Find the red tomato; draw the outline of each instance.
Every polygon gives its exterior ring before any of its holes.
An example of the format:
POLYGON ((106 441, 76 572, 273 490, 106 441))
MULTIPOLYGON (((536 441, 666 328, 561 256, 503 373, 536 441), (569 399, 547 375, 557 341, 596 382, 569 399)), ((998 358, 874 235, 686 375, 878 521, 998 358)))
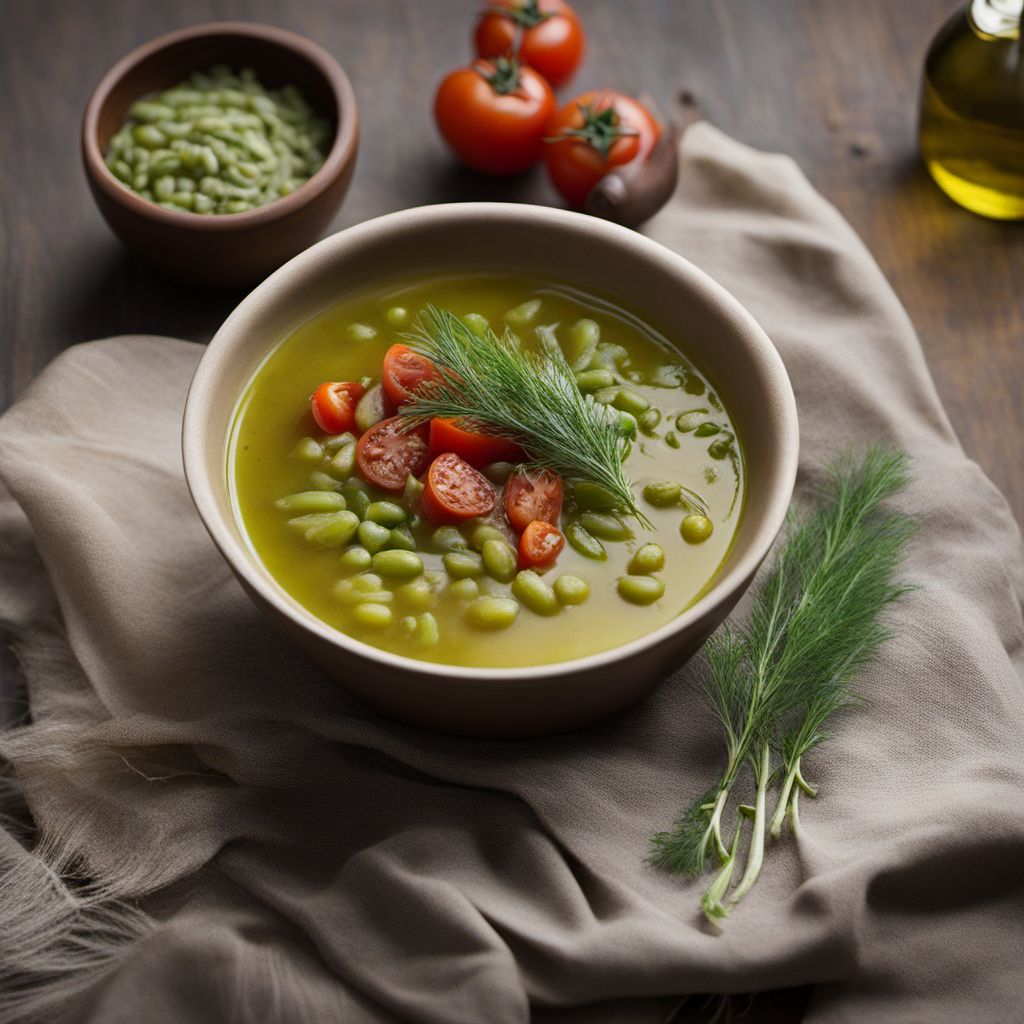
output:
POLYGON ((495 505, 496 497, 493 486, 484 476, 457 455, 446 452, 434 459, 428 471, 422 498, 423 511, 427 518, 434 524, 453 523, 489 513, 495 505))
POLYGON ((549 568, 554 564, 565 545, 565 540, 561 532, 554 526, 547 522, 536 520, 527 525, 520 538, 518 553, 518 565, 519 569, 538 568, 549 568))
POLYGON ((384 357, 382 376, 382 385, 387 395, 397 408, 409 400, 414 390, 423 382, 440 379, 440 375, 431 360, 402 344, 395 344, 390 347, 384 357))
POLYGON ((399 491, 403 489, 408 475, 419 476, 429 466, 430 456, 427 443, 428 429, 425 423, 407 430, 409 420, 401 416, 395 416, 377 423, 366 431, 359 440, 356 451, 357 463, 362 476, 370 483, 386 490, 399 491))
POLYGON ((525 458, 522 449, 509 439, 466 429, 458 425, 458 421, 453 418, 433 418, 430 423, 429 443, 431 452, 436 455, 447 452, 455 453, 472 466, 479 467, 500 461, 517 462, 525 458))
POLYGON ((363 385, 357 382, 327 382, 319 386, 311 397, 311 406, 312 414, 318 426, 327 433, 336 434, 351 430, 354 425, 354 409, 359 400, 365 392, 363 385))
POLYGON ((587 195, 602 177, 614 168, 638 159, 646 159, 660 137, 661 127, 645 107, 631 97, 609 91, 583 93, 561 109, 549 125, 544 158, 552 182, 571 207, 582 208, 587 195))
POLYGON ((459 158, 472 169, 495 175, 511 175, 523 172, 539 161, 543 155, 545 131, 556 106, 554 96, 548 83, 531 68, 519 66, 516 61, 501 57, 494 62, 477 60, 472 66, 454 70, 442 82, 436 95, 434 112, 440 132, 459 158))
POLYGON ((554 89, 570 79, 581 62, 585 46, 585 34, 576 12, 563 0, 493 0, 481 16, 474 35, 474 43, 477 56, 484 58, 513 55, 540 73, 554 89), (521 35, 516 49, 517 32, 521 35))
POLYGON ((536 520, 557 524, 561 513, 564 495, 563 481, 559 475, 549 470, 533 473, 520 469, 509 478, 505 486, 504 501, 508 521, 517 533, 524 531, 530 523, 536 520))

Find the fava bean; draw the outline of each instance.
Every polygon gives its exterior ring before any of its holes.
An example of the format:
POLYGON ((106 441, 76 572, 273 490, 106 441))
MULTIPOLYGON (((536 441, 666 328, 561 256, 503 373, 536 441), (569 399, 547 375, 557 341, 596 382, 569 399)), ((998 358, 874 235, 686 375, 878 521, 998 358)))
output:
POLYGON ((355 437, 350 431, 325 438, 321 443, 325 450, 332 453, 337 451, 347 444, 357 442, 355 437))
POLYGON ((499 581, 506 582, 510 581, 516 575, 517 555, 513 548, 503 539, 489 539, 484 542, 481 552, 483 563, 490 575, 499 581))
POLYGON ((397 328, 406 324, 409 315, 408 310, 400 306, 393 306, 388 309, 385 315, 386 319, 390 325, 397 328))
POLYGON ((351 511, 342 511, 309 514, 290 520, 288 525, 302 531, 306 540, 328 548, 342 547, 349 542, 360 524, 358 518, 351 511))
POLYGON ((507 311, 504 317, 505 321, 514 327, 519 327, 528 325, 536 319, 542 304, 540 299, 531 299, 520 304, 507 311))
POLYGON ((463 318, 464 322, 477 337, 483 337, 489 329, 489 323, 487 319, 481 315, 476 313, 468 313, 463 318))
POLYGON ((696 437, 706 437, 713 436, 718 433, 721 429, 719 425, 709 421, 705 421, 695 428, 694 433, 696 437))
POLYGON ((669 448, 676 449, 680 449, 680 441, 676 433, 671 430, 664 435, 664 442, 669 448))
POLYGON ((341 479, 347 478, 352 472, 355 466, 356 444, 349 442, 341 446, 333 456, 329 464, 329 470, 335 476, 341 479))
POLYGON ((658 600, 664 594, 664 585, 662 581, 652 576, 624 576, 618 578, 617 587, 619 595, 628 602, 638 605, 649 605, 658 600))
POLYGON ((389 626, 393 620, 393 613, 389 605, 373 602, 356 604, 352 611, 352 615, 358 624, 367 628, 379 629, 389 626))
POLYGON ((464 550, 468 548, 468 542, 461 532, 455 526, 446 525, 435 528, 431 536, 431 544, 438 550, 449 552, 464 550))
POLYGON ((381 576, 391 578, 407 579, 420 575, 423 571, 424 567, 422 559, 412 551, 397 549, 387 549, 374 554, 372 558, 372 567, 381 576))
POLYGON ((594 536, 603 540, 614 541, 624 541, 632 538, 633 532, 624 521, 610 514, 597 512, 583 512, 577 518, 577 523, 594 536))
POLYGON ((424 648, 436 646, 440 638, 440 632, 436 617, 428 611, 419 616, 415 639, 417 646, 424 648))
POLYGON ((660 423, 662 418, 662 413, 657 408, 649 408, 638 417, 638 424, 640 428, 644 433, 649 435, 653 433, 660 423))
POLYGON ((456 580, 474 576, 481 574, 483 570, 483 564, 481 556, 477 553, 466 550, 467 551, 450 551, 443 556, 442 561, 445 569, 449 576, 456 580))
POLYGON ((564 534, 566 539, 572 548, 585 557, 601 561, 607 559, 607 552, 600 540, 599 540, 578 522, 571 522, 565 527, 564 534))
POLYGON ((324 453, 322 446, 312 437, 306 437, 297 442, 292 452, 293 457, 305 462, 318 463, 322 460, 324 453))
POLYGON ((544 616, 549 616, 559 612, 560 606, 553 589, 533 570, 524 570, 517 573, 512 583, 512 593, 528 608, 536 614, 544 616))
POLYGON ((362 546, 356 545, 348 548, 342 553, 340 560, 341 564, 347 568, 360 571, 366 569, 371 565, 372 557, 369 551, 362 546))
POLYGON ((477 524, 472 528, 469 539, 469 544, 474 550, 482 551, 486 541, 493 540, 504 542, 508 541, 505 533, 490 523, 483 522, 477 524))
POLYGON ((708 449, 708 453, 710 457, 716 460, 721 460, 726 458, 732 451, 732 441, 731 440, 718 440, 709 445, 708 449))
POLYGON ((449 593, 457 599, 468 601, 475 600, 479 595, 479 585, 475 579, 469 578, 463 578, 457 580, 450 585, 449 589, 449 593))
POLYGON ((400 599, 413 609, 421 611, 428 609, 433 605, 435 598, 430 584, 426 578, 420 576, 400 586, 397 593, 400 599))
POLYGON ((408 527, 404 525, 391 529, 386 547, 390 549, 396 549, 408 551, 417 551, 417 546, 416 541, 408 527))
POLYGON ((628 388, 621 388, 617 393, 612 403, 614 407, 622 411, 629 413, 635 417, 639 416, 650 408, 650 401, 640 393, 628 388))
POLYGON ((364 519, 390 528, 400 525, 407 520, 407 512, 399 504, 389 501, 375 501, 370 504, 364 514, 364 519))
POLYGON ((602 368, 575 373, 575 379, 579 390, 585 393, 597 391, 602 388, 610 387, 616 383, 616 377, 610 370, 602 368))
POLYGON ((423 483, 411 474, 408 473, 403 491, 402 502, 407 508, 418 508, 425 487, 423 483))
POLYGON ((573 371, 583 371, 589 365, 595 354, 600 337, 600 327, 594 320, 587 318, 581 318, 569 329, 567 343, 565 347, 565 357, 573 371))
POLYGON ((340 511, 346 509, 346 502, 342 494, 331 491, 315 490, 301 492, 277 499, 274 505, 281 510, 294 513, 310 513, 340 511))
POLYGON ((366 324, 360 323, 350 323, 346 329, 346 336, 352 341, 362 343, 368 342, 374 340, 377 336, 377 332, 375 328, 366 324))
POLYGON ((636 418, 630 413, 624 412, 620 412, 618 425, 620 434, 626 438, 635 438, 636 436, 638 427, 636 418))
POLYGON ((364 521, 358 525, 358 534, 360 543, 374 555, 385 548, 390 538, 390 529, 379 524, 368 521, 364 521))
POLYGON ((505 483, 515 470, 515 464, 508 462, 496 462, 485 467, 482 472, 491 482, 500 485, 505 483))
POLYGON ((508 628, 515 622, 519 611, 519 602, 511 598, 484 596, 472 601, 467 608, 465 614, 466 621, 476 628, 495 631, 508 628))
POLYGON ((681 485, 672 481, 655 481, 646 485, 643 490, 643 497, 648 503, 656 507, 663 508, 678 504, 682 493, 681 485))
POLYGON ((635 552, 628 566, 628 573, 635 575, 647 575, 664 569, 665 555, 663 550, 657 543, 646 543, 635 552))
POLYGON ((374 425, 387 417, 388 413, 385 394, 381 385, 377 384, 367 390, 357 403, 354 415, 356 425, 360 432, 364 432, 374 425))
POLYGON ((334 590, 334 596, 342 603, 349 606, 368 601, 376 603, 391 603, 394 596, 391 591, 384 589, 382 577, 372 573, 365 573, 342 580, 336 584, 334 590))
POLYGON ((686 543, 695 544, 701 543, 709 538, 713 531, 713 522, 704 515, 692 514, 683 518, 680 527, 680 532, 686 543))
POLYGON ((677 430, 683 433, 694 431, 704 420, 708 413, 706 408, 695 409, 680 413, 675 420, 677 430))
POLYGON ((564 606, 578 605, 586 601, 589 595, 590 587, 586 580, 578 576, 567 574, 559 576, 554 582, 553 590, 559 603, 564 606))

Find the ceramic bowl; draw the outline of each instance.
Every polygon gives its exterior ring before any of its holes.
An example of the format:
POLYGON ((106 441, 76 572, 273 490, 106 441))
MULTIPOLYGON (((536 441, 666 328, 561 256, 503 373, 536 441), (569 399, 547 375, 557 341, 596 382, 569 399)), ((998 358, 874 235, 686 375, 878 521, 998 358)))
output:
POLYGON ((82 125, 82 152, 88 183, 104 219, 126 245, 160 273, 175 280, 210 287, 250 286, 321 236, 343 200, 355 166, 359 129, 355 96, 345 72, 325 50, 299 35, 270 26, 240 22, 219 22, 189 27, 150 41, 126 56, 107 72, 88 101, 82 125), (182 82, 191 72, 218 64, 254 69, 261 83, 270 88, 292 83, 300 89, 316 112, 330 120, 335 129, 334 139, 321 168, 291 194, 257 209, 231 215, 200 215, 166 209, 137 195, 114 176, 104 163, 105 148, 137 98, 182 82))
POLYGON ((263 282, 236 308, 210 343, 195 374, 184 413, 183 450, 188 486, 205 526, 240 582, 271 623, 333 680, 367 704, 407 722, 465 735, 515 737, 562 731, 593 722, 640 699, 691 656, 733 608, 775 540, 791 500, 798 457, 797 416, 792 388, 779 355, 760 327, 730 294, 688 261, 633 231, 580 214, 515 204, 470 203, 424 207, 395 213, 349 228, 314 245, 263 282), (424 662, 382 651, 341 633, 307 611, 279 586, 246 542, 229 493, 227 444, 238 400, 259 364, 293 329, 350 291, 417 274, 461 270, 544 275, 616 298, 685 343, 685 351, 707 372, 730 410, 744 446, 747 470, 745 509, 731 551, 706 594, 674 620, 623 646, 574 660, 526 668, 465 668, 424 662))

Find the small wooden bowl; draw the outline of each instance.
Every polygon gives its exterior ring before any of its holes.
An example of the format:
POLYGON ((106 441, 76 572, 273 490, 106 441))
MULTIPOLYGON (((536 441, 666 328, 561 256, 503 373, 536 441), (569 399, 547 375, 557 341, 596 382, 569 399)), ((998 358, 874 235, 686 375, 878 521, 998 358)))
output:
POLYGON ((164 275, 186 283, 215 287, 249 286, 321 237, 342 202, 353 173, 358 145, 359 125, 355 95, 344 71, 325 50, 296 34, 270 26, 240 22, 216 22, 189 27, 154 39, 128 54, 108 71, 91 95, 82 121, 82 152, 88 183, 103 217, 125 245, 164 275), (169 210, 141 197, 118 180, 107 167, 103 158, 110 139, 123 123, 132 104, 143 95, 170 87, 218 63, 237 69, 251 67, 265 86, 272 88, 292 84, 299 88, 315 111, 332 122, 335 137, 321 169, 292 193, 254 210, 229 215, 201 215, 169 210))

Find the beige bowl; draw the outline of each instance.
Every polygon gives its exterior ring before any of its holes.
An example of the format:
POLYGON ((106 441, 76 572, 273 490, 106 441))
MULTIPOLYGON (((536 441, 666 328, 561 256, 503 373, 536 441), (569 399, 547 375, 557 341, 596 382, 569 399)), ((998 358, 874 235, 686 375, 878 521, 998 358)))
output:
POLYGON ((797 414, 791 386, 778 352, 750 315, 719 285, 683 258, 631 230, 579 214, 525 205, 476 203, 425 207, 387 215, 334 234, 297 256, 260 285, 238 306, 211 341, 193 379, 184 414, 183 451, 189 489, 207 530, 245 589, 275 628, 330 677, 368 705, 412 723, 451 732, 480 736, 532 736, 591 723, 640 699, 695 652, 744 592, 780 529, 792 495, 798 456, 797 414), (708 593, 674 620, 623 646, 571 661, 526 668, 465 668, 423 662, 376 649, 328 626, 289 596, 248 548, 228 494, 227 445, 235 406, 253 372, 271 349, 294 328, 351 290, 417 273, 459 269, 545 275, 618 298, 678 338, 723 394, 744 445, 747 466, 746 507, 731 552, 708 593))

